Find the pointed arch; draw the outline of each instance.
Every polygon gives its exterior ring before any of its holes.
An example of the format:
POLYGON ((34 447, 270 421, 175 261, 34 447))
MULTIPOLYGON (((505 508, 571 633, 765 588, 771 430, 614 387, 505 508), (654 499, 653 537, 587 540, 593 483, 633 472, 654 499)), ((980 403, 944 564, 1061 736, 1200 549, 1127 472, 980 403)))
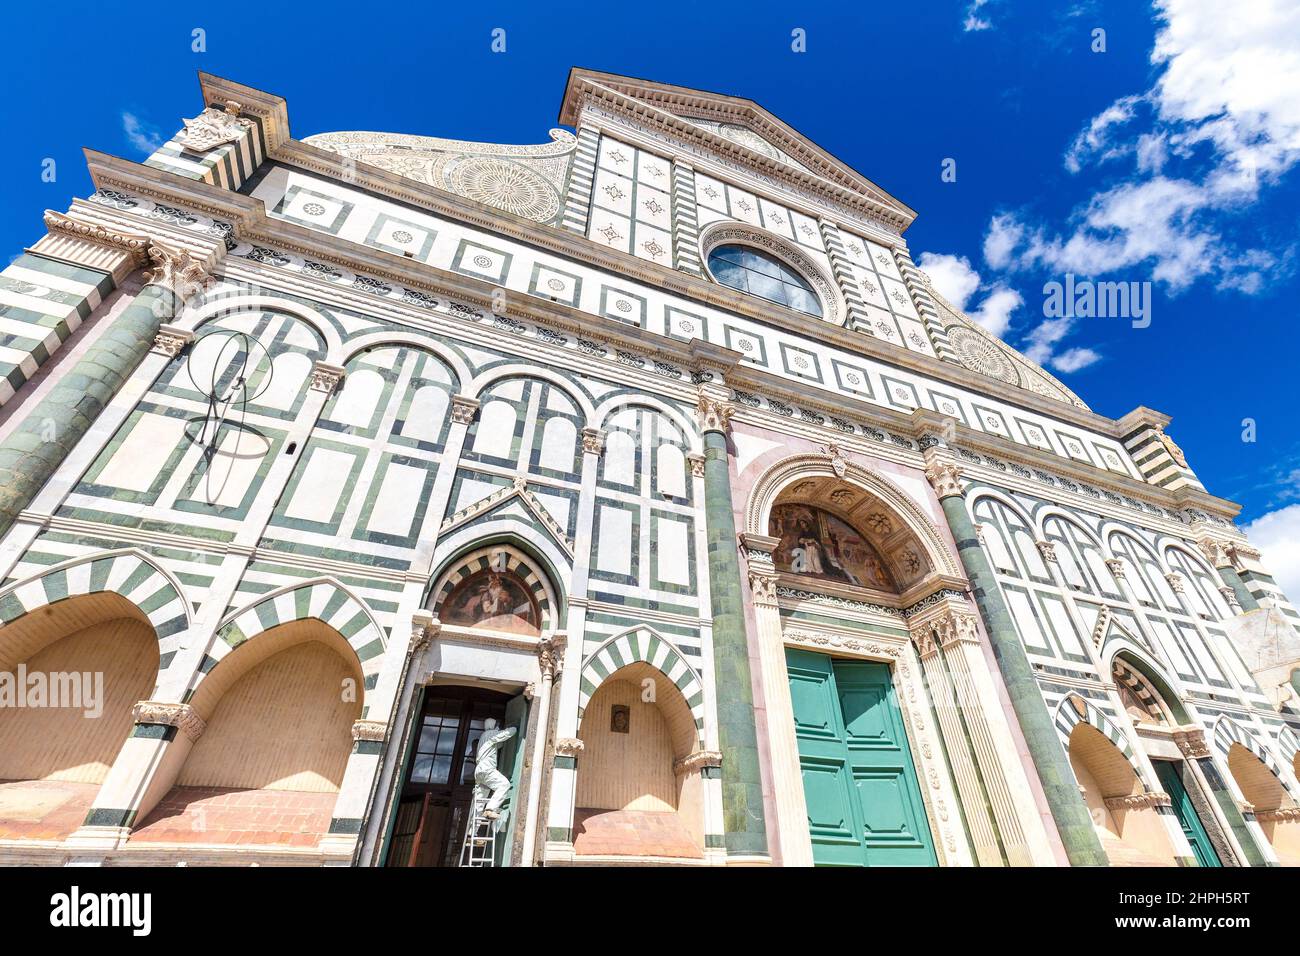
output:
POLYGON ((578 716, 580 721, 592 696, 609 676, 630 664, 645 663, 662 673, 680 692, 690 710, 696 729, 696 747, 702 746, 704 718, 704 690, 698 675, 679 649, 667 638, 652 627, 641 625, 613 635, 589 656, 580 671, 578 716))
POLYGON ((153 557, 138 549, 122 549, 94 553, 55 565, 12 585, 0 592, 0 625, 6 624, 26 613, 70 597, 103 592, 113 592, 130 601, 147 617, 157 633, 161 652, 171 648, 177 635, 188 628, 192 620, 192 610, 180 582, 153 557))
POLYGON ((1099 708, 1090 701, 1075 693, 1070 693, 1058 704, 1054 717, 1054 722, 1068 753, 1071 734, 1078 723, 1082 722, 1087 723, 1107 737, 1124 756, 1140 779, 1141 774, 1138 768, 1132 747, 1123 731, 1099 708))
MULTIPOLYGON (((254 602, 227 615, 217 629, 217 648, 225 647, 222 657, 265 632, 284 624, 309 619, 319 620, 337 632, 352 650, 365 678, 378 673, 386 644, 386 635, 363 600, 332 577, 320 578, 290 585, 262 596, 254 602)), ((204 674, 199 674, 191 690, 201 684, 204 674)))

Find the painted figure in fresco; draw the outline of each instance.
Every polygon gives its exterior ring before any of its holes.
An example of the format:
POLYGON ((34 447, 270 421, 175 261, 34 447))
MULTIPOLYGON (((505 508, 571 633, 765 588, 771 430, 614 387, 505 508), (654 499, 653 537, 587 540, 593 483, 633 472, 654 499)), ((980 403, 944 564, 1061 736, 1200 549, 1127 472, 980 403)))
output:
POLYGON ((495 570, 489 570, 485 574, 477 575, 462 584, 448 602, 449 609, 443 616, 445 623, 492 629, 517 633, 538 633, 537 611, 532 601, 519 583, 511 577, 495 570))
POLYGON ((483 815, 490 820, 499 820, 500 810, 511 788, 510 780, 498 770, 498 753, 503 744, 516 735, 516 727, 499 729, 496 719, 489 717, 484 722, 484 731, 478 743, 474 775, 474 799, 488 798, 483 815))
POLYGON ((893 581, 874 547, 852 527, 838 517, 809 505, 793 504, 773 507, 768 532, 780 540, 773 554, 777 566, 781 570, 839 581, 855 586, 894 590, 893 581))

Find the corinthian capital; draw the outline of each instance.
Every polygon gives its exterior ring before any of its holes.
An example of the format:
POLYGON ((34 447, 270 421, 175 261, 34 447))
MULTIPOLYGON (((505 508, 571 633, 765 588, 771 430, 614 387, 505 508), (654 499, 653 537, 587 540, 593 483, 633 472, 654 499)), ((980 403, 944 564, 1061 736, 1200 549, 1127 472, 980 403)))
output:
POLYGON ((203 261, 194 257, 187 249, 168 246, 154 241, 148 248, 148 256, 153 267, 143 276, 146 284, 160 285, 172 291, 179 299, 183 300, 200 291, 207 278, 207 267, 203 261))
POLYGON ((939 498, 958 496, 963 494, 960 478, 961 474, 959 466, 950 458, 937 455, 928 455, 925 476, 939 498))
POLYGON ((775 570, 771 568, 765 568, 759 564, 750 564, 748 571, 749 584, 754 604, 773 606, 777 605, 777 578, 775 570))
POLYGON ((583 429, 582 434, 583 454, 593 454, 599 457, 603 452, 605 436, 604 431, 598 428, 587 427, 583 429))
POLYGON ((567 640, 566 636, 561 632, 539 640, 538 649, 539 662, 542 678, 554 677, 562 667, 563 653, 567 640))
POLYGON ((736 406, 730 401, 730 392, 726 387, 711 383, 702 383, 698 389, 697 418, 701 432, 715 431, 725 434, 736 406))

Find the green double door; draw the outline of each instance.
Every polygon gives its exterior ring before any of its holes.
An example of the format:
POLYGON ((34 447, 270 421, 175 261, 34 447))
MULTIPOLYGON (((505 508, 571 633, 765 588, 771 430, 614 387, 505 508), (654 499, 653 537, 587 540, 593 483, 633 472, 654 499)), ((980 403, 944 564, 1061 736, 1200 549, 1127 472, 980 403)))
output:
POLYGON ((839 660, 815 652, 787 649, 786 655, 814 861, 819 866, 929 866, 938 864, 888 665, 871 662, 839 660))
POLYGON ((1202 822, 1182 780, 1184 765, 1162 760, 1154 760, 1153 765, 1162 786, 1171 799, 1172 806, 1199 866, 1204 867, 1220 867, 1222 864, 1210 840, 1202 822))

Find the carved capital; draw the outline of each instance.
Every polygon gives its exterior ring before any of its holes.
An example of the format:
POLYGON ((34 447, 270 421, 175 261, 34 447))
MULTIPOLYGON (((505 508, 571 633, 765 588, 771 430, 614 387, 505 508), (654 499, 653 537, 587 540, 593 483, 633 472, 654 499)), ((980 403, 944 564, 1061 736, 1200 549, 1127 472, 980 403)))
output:
POLYGON ((1105 561, 1106 565, 1113 577, 1119 580, 1124 579, 1126 572, 1125 562, 1121 559, 1117 558, 1112 558, 1105 561))
POLYGON ((441 621, 426 610, 416 611, 412 616, 411 630, 411 640, 408 646, 408 655, 413 656, 426 650, 441 631, 441 621))
POLYGON ((1230 542, 1222 539, 1207 536, 1196 540, 1199 548, 1215 569, 1232 566, 1231 554, 1232 546, 1230 542))
POLYGON ((351 729, 352 739, 356 741, 382 742, 385 738, 388 727, 387 723, 383 721, 361 719, 354 722, 351 729))
POLYGON ((168 289, 179 299, 183 301, 200 292, 208 277, 207 266, 203 261, 193 256, 187 249, 173 247, 152 241, 148 248, 148 255, 152 268, 146 271, 143 278, 146 284, 158 285, 168 289))
POLYGON ((554 751, 557 756, 577 757, 585 751, 585 744, 582 740, 575 738, 558 738, 555 742, 554 751))
POLYGON ((946 649, 961 643, 980 644, 977 621, 973 615, 950 610, 941 617, 931 621, 935 636, 940 646, 946 649))
POLYGON ((314 391, 322 392, 328 395, 336 391, 346 374, 346 370, 342 367, 323 362, 318 360, 313 365, 309 384, 309 388, 314 391))
POLYGON ((756 606, 760 605, 774 607, 778 605, 777 588, 777 576, 775 570, 769 567, 764 567, 760 564, 751 564, 748 569, 748 578, 753 602, 756 606))
POLYGON ((702 454, 693 452, 686 456, 693 477, 698 478, 703 478, 705 473, 705 458, 702 454))
POLYGON ((938 652, 938 648, 933 627, 928 623, 912 630, 910 635, 918 655, 922 661, 928 660, 938 652))
POLYGON ((151 724, 168 726, 177 728, 192 742, 198 740, 205 728, 205 723, 189 704, 149 701, 140 701, 134 707, 132 713, 134 722, 138 724, 151 724))
POLYGON ((472 423, 480 405, 479 399, 472 397, 458 394, 451 397, 451 418, 453 423, 467 425, 472 423))
POLYGON ((1193 725, 1176 728, 1173 733, 1173 738, 1176 745, 1186 759, 1201 759, 1210 757, 1211 753, 1206 741, 1203 728, 1193 725))
POLYGON ((1232 608, 1239 612, 1242 608, 1235 589, 1225 584, 1218 589, 1227 604, 1232 608))
POLYGON ((151 352, 164 355, 171 359, 177 358, 193 340, 196 335, 192 331, 167 324, 162 324, 155 336, 154 342, 151 348, 151 352))
POLYGON ((598 428, 587 427, 582 430, 582 437, 583 453, 599 456, 603 453, 605 436, 605 432, 598 428))
POLYGON ((552 678, 562 669, 563 657, 563 652, 567 642, 567 636, 560 631, 550 636, 542 638, 538 645, 538 653, 540 669, 543 679, 552 678))
POLYGON ((1170 586, 1171 590, 1176 593, 1184 593, 1184 579, 1178 572, 1168 572, 1165 577, 1170 586))
POLYGON ((1108 810, 1134 810, 1164 806, 1171 806, 1171 800, 1169 795, 1161 791, 1151 791, 1143 793, 1123 796, 1105 798, 1103 802, 1108 810))
POLYGON ((209 106, 196 118, 183 120, 185 129, 176 135, 176 142, 187 150, 198 153, 205 153, 225 143, 235 142, 247 131, 253 127, 253 121, 239 118, 240 104, 234 101, 226 101, 224 109, 209 106))
POLYGON ((706 767, 721 767, 722 757, 721 752, 699 750, 673 761, 673 770, 676 776, 680 776, 690 773, 699 771, 706 767))
POLYGON ((720 432, 725 434, 736 407, 730 400, 730 391, 725 387, 709 383, 703 383, 698 387, 697 419, 701 432, 720 432))
POLYGON ((1048 563, 1057 563, 1057 558, 1054 542, 1040 540, 1035 543, 1044 561, 1048 563))
POLYGON ((931 485, 940 499, 948 497, 959 496, 963 494, 960 469, 954 460, 948 458, 936 456, 927 456, 927 465, 924 476, 931 485))

